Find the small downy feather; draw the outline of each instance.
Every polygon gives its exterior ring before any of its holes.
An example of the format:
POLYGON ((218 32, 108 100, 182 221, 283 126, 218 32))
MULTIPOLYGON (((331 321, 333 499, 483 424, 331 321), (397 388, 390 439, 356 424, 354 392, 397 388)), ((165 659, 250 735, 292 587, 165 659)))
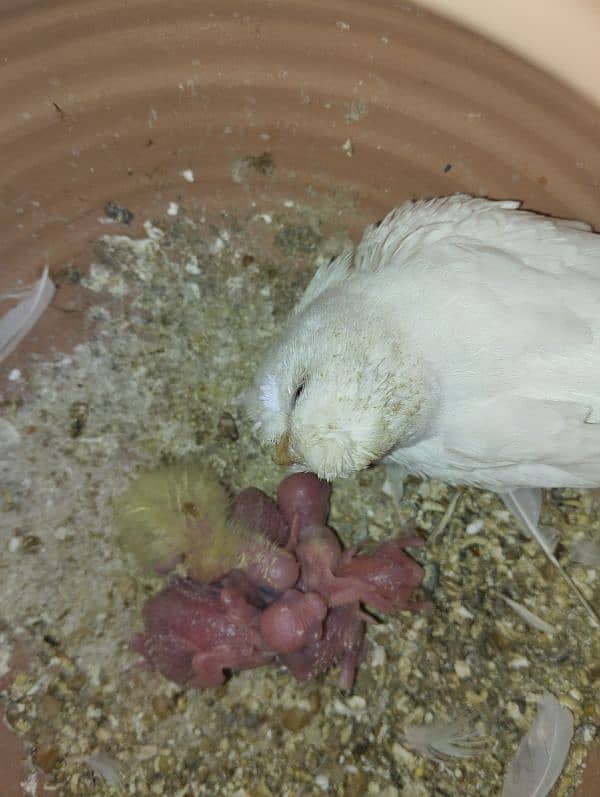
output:
POLYGON ((83 763, 108 785, 112 787, 119 787, 122 781, 121 766, 117 759, 105 752, 101 751, 93 754, 73 756, 69 759, 75 763, 83 763))
POLYGON ((541 491, 536 488, 523 488, 500 494, 505 505, 516 517, 527 534, 538 543, 547 557, 558 570, 561 575, 586 611, 594 627, 599 629, 600 621, 596 613, 567 572, 564 569, 554 554, 556 539, 554 534, 543 531, 538 525, 541 503, 541 491))
POLYGON ((584 540, 575 541, 569 548, 569 554, 572 561, 583 565, 589 567, 595 568, 600 567, 600 539, 584 540))
POLYGON ((521 742, 513 759, 510 764, 506 773, 501 797, 546 797, 557 780, 565 764, 573 734, 573 718, 569 710, 563 707, 553 695, 546 693, 539 704, 537 715, 531 727, 521 742))
MULTIPOLYGON (((41 277, 31 289, 25 292, 24 298, 14 307, 0 318, 0 361, 4 360, 19 344, 41 317, 52 300, 55 289, 54 284, 48 275, 48 265, 41 277)), ((11 299, 24 294, 7 294, 0 299, 11 299)))
MULTIPOLYGON (((538 527, 543 497, 541 489, 533 488, 524 488, 514 490, 500 495, 507 508, 519 518, 523 531, 537 541, 537 537, 530 531, 530 526, 538 527)), ((554 548, 549 540, 546 542, 547 548, 553 552, 554 548)), ((543 548, 545 546, 540 542, 543 548)))
POLYGON ((470 710, 466 710, 452 720, 444 721, 435 721, 429 724, 407 726, 405 730, 405 740, 409 747, 428 758, 441 762, 446 758, 468 758, 480 752, 485 743, 485 739, 476 726, 476 714, 470 710))
POLYGON ((554 627, 539 617, 528 609, 523 605, 503 595, 500 595, 503 601, 519 615, 523 621, 532 627, 545 633, 551 637, 554 633, 554 627))

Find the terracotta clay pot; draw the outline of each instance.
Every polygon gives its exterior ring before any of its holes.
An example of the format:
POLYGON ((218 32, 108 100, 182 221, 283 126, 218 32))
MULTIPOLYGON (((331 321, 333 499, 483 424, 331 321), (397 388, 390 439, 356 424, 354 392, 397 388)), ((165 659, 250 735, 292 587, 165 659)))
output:
MULTIPOLYGON (((170 199, 213 215, 230 208, 243 213, 254 201, 259 209, 288 198, 335 195, 344 208, 339 223, 357 234, 364 225, 407 197, 465 192, 522 199, 529 208, 600 224, 600 112, 588 97, 597 96, 597 73, 590 81, 582 16, 575 14, 583 42, 576 58, 561 58, 555 68, 571 87, 526 62, 529 52, 536 63, 550 64, 549 50, 505 33, 506 18, 495 16, 485 29, 505 44, 516 43, 520 56, 421 8, 385 0, 279 0, 160 1, 0 0, 0 293, 37 278, 46 263, 56 277, 67 264, 86 269, 93 257, 92 242, 106 230, 100 222, 106 201, 116 200, 136 214, 128 234, 139 233, 144 219, 163 212, 170 199), (231 168, 238 158, 270 152, 276 167, 272 174, 237 183, 231 168), (181 178, 185 169, 193 170, 194 183, 181 178)), ((85 296, 76 286, 64 285, 32 334, 1 367, 0 378, 17 365, 26 369, 28 354, 68 349, 84 335, 85 296)), ((462 18, 477 24, 475 4, 454 3, 462 18)), ((582 797, 600 794, 597 777, 583 788, 582 797)), ((14 792, 0 782, 3 795, 14 792)))

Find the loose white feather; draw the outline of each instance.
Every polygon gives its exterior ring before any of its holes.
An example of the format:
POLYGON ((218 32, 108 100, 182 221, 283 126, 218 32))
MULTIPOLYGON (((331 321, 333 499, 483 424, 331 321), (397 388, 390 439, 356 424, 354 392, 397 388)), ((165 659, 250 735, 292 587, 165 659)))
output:
POLYGON ((531 538, 539 543, 543 549, 554 553, 561 534, 554 528, 547 526, 540 526, 539 521, 543 497, 541 488, 520 488, 508 493, 501 494, 501 498, 507 507, 519 520, 522 530, 531 538), (532 523, 537 530, 537 534, 532 533, 530 527, 532 523), (524 520, 529 517, 529 521, 524 520))
POLYGON ((537 527, 543 536, 546 541, 549 548, 554 552, 560 540, 560 532, 556 528, 549 526, 541 525, 537 527))
POLYGON ((531 727, 523 739, 506 773, 501 797, 546 797, 557 780, 564 766, 573 734, 573 718, 569 710, 561 706, 554 696, 546 693, 540 702, 537 715, 531 727))
POLYGON ((543 632, 552 637, 554 633, 554 628, 548 623, 537 616, 523 605, 503 595, 500 595, 507 605, 515 611, 523 621, 534 628, 543 632))
POLYGON ((515 507, 519 507, 518 515, 528 519, 521 521, 522 528, 526 533, 534 539, 537 539, 530 531, 529 525, 531 524, 537 528, 539 521, 541 511, 542 499, 542 493, 541 489, 531 488, 521 488, 501 495, 502 499, 509 510, 516 514, 515 507))
POLYGON ((569 551, 571 560, 577 563, 582 564, 588 567, 600 567, 600 539, 594 540, 580 540, 575 542, 570 546, 569 551))
MULTIPOLYGON (((20 342, 30 331, 48 307, 55 293, 55 287, 48 275, 47 265, 40 280, 28 291, 23 299, 0 319, 0 362, 4 359, 17 347, 20 342)), ((9 295, 0 298, 11 298, 9 295)))
POLYGON ((83 763, 87 766, 100 778, 108 785, 112 787, 117 787, 121 785, 122 781, 122 775, 120 762, 117 759, 105 752, 101 751, 96 753, 88 755, 72 756, 70 760, 77 763, 79 762, 83 763))
POLYGON ((476 715, 469 709, 450 721, 436 721, 429 724, 407 726, 405 730, 405 739, 409 747, 423 755, 434 760, 439 761, 446 757, 467 758, 480 752, 486 741, 481 731, 476 727, 476 715))
POLYGON ((524 489, 507 492, 501 494, 502 499, 507 507, 515 516, 531 538, 538 543, 547 557, 558 570, 585 609, 595 628, 600 627, 600 621, 595 611, 580 591, 575 583, 559 562, 554 553, 553 541, 548 539, 547 535, 540 530, 537 524, 539 517, 539 506, 536 495, 541 491, 534 489, 524 489))

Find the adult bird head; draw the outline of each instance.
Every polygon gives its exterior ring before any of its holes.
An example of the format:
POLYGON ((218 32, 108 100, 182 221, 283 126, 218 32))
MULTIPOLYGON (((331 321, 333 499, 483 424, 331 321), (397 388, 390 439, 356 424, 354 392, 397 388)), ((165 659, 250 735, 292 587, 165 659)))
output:
POLYGON ((419 364, 391 331, 378 307, 370 307, 360 297, 321 296, 293 319, 282 338, 269 352, 258 374, 248 408, 258 434, 264 443, 273 446, 273 459, 276 463, 311 471, 326 480, 348 476, 378 461, 397 446, 409 441, 423 425, 428 405, 422 372, 419 364))

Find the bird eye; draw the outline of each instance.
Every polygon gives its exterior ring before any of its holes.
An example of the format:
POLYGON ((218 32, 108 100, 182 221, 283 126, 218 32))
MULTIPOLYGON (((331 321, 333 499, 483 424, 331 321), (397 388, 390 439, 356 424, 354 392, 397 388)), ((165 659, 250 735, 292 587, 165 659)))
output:
POLYGON ((292 403, 291 401, 292 408, 295 406, 298 399, 300 397, 304 390, 305 386, 305 382, 304 381, 299 384, 294 393, 292 397, 292 403))

